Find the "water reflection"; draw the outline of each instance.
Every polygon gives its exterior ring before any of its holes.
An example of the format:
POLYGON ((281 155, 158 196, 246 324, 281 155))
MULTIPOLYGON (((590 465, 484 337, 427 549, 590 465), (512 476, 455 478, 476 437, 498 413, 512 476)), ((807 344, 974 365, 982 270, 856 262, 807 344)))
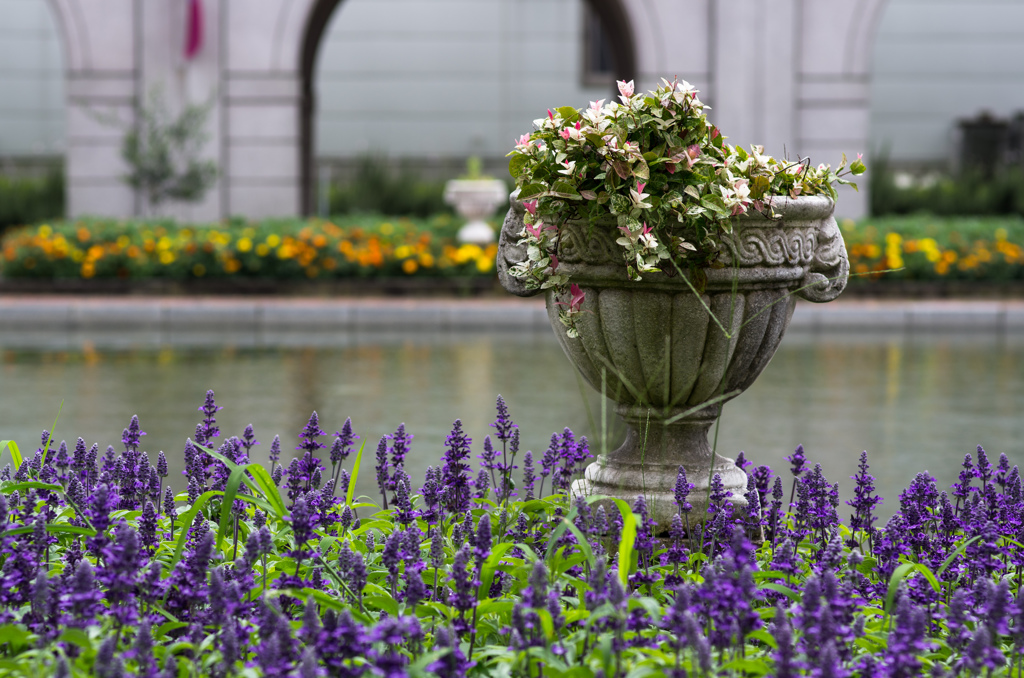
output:
MULTIPOLYGON (((568 426, 600 445, 600 400, 580 383, 550 333, 285 333, 274 336, 229 332, 156 337, 122 332, 81 334, 0 333, 0 438, 14 438, 23 448, 34 449, 41 429, 49 427, 63 400, 56 438, 116 445, 131 415, 138 414, 146 431, 145 450, 165 450, 173 464, 200 417, 197 411, 207 387, 216 390, 221 428, 229 436, 252 423, 261 442, 256 456, 264 460, 273 434, 280 434, 285 450, 297 446, 297 434, 314 408, 320 415, 322 427, 334 432, 348 415, 367 444, 368 463, 378 439, 403 421, 415 436, 409 469, 416 479, 439 459, 453 419, 461 417, 477 451, 494 417, 494 396, 502 393, 522 431, 523 449, 543 451, 552 432, 568 426)), ((725 407, 718 439, 718 450, 731 456, 744 449, 748 457, 782 472, 785 458, 799 442, 849 498, 859 452, 866 449, 889 513, 898 505, 897 495, 916 472, 928 469, 947 487, 955 478, 964 454, 983 444, 994 462, 1002 451, 1016 464, 1024 463, 1024 337, 998 334, 821 334, 794 332, 787 336, 775 358, 752 388, 725 407)), ((372 464, 366 463, 359 491, 373 493, 372 464)))

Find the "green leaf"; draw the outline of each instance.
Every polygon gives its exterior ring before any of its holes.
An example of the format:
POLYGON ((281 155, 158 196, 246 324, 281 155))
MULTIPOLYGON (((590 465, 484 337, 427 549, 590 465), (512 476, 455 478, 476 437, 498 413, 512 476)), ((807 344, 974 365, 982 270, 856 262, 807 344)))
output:
POLYGON ((19 468, 23 462, 21 454, 17 443, 13 440, 2 440, 0 443, 0 455, 5 448, 10 450, 14 469, 19 468))
POLYGON ((500 560, 508 550, 516 545, 510 542, 505 542, 495 546, 483 565, 481 571, 481 578, 480 592, 485 598, 489 596, 489 592, 494 578, 497 566, 500 560))
POLYGON ((245 467, 237 467, 232 470, 225 487, 224 494, 224 498, 221 504, 221 512, 218 532, 217 536, 218 540, 224 538, 228 533, 232 525, 232 520, 231 509, 239 488, 246 472, 245 467))
POLYGON ((63 486, 56 484, 44 483, 36 481, 24 481, 26 482, 13 483, 7 484, 0 488, 0 493, 4 494, 8 494, 26 489, 40 489, 59 492, 63 492, 63 486))
MULTIPOLYGON (((624 521, 618 553, 618 567, 620 579, 624 587, 628 587, 628 577, 632 568, 632 559, 637 531, 636 519, 628 506, 624 509, 620 506, 624 521)), ((617 500, 617 504, 620 501, 625 504, 623 500, 617 500)))
POLYGON ((518 178, 528 166, 531 161, 529 156, 518 153, 514 153, 509 163, 509 173, 514 178, 518 178))
POLYGON ((13 646, 21 646, 26 644, 34 635, 18 625, 12 624, 0 625, 0 644, 9 643, 13 646))
POLYGON ((224 495, 222 491, 211 490, 199 496, 191 508, 184 513, 178 516, 178 521, 181 527, 180 533, 178 537, 172 559, 166 564, 168 568, 172 568, 180 561, 188 535, 191 526, 196 516, 211 498, 224 495))
POLYGON ((900 583, 917 568, 915 563, 903 563, 897 567, 891 576, 887 591, 884 609, 886 613, 891 615, 893 602, 900 583))
POLYGON ((572 199, 580 199, 580 195, 571 183, 564 181, 559 181, 554 184, 553 189, 546 194, 557 197, 572 199))
POLYGON ((359 475, 363 453, 365 447, 366 441, 364 440, 359 449, 355 458, 348 488, 346 495, 346 504, 351 504, 354 494, 356 485, 359 475))
MULTIPOLYGON (((288 513, 277 487, 264 467, 260 464, 253 463, 241 468, 249 474, 251 478, 245 474, 241 474, 242 481, 254 492, 263 495, 277 518, 283 519, 288 513)), ((240 467, 231 460, 210 448, 197 444, 196 447, 206 452, 223 463, 233 473, 240 467)))
POLYGON ((520 193, 518 199, 522 201, 546 192, 547 188, 544 184, 538 183, 531 183, 524 186, 520 189, 520 193))
POLYGON ((63 407, 64 402, 62 398, 56 417, 49 432, 48 437, 43 449, 43 455, 42 464, 45 466, 48 453, 49 453, 50 446, 53 440, 53 435, 56 428, 59 417, 63 407))
MULTIPOLYGON (((96 530, 91 528, 64 524, 56 524, 48 523, 45 527, 47 532, 54 534, 72 534, 90 536, 96 536, 96 530)), ((0 533, 5 536, 32 533, 34 527, 28 526, 13 529, 0 533)))
POLYGON ((936 574, 936 576, 941 578, 946 569, 953 563, 957 556, 963 553, 969 545, 981 538, 981 534, 965 542, 952 553, 947 558, 942 564, 936 574))
POLYGON ((563 120, 567 124, 575 123, 580 117, 580 115, 576 109, 570 106, 564 106, 554 109, 563 120))
POLYGON ((782 584, 770 583, 765 583, 760 586, 760 588, 775 591, 784 594, 791 600, 797 602, 800 600, 800 594, 792 589, 782 584))

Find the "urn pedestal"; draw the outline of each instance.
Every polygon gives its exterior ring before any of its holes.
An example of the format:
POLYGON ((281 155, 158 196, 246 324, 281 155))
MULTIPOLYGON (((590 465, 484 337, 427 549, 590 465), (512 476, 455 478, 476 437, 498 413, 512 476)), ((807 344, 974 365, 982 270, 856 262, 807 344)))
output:
MULTIPOLYGON (((628 429, 622 446, 595 459, 572 489, 579 493, 608 495, 631 501, 643 493, 655 521, 665 530, 676 510, 673 489, 680 464, 695 487, 688 499, 693 505, 691 523, 706 515, 711 475, 718 473, 736 508, 745 507, 746 475, 730 458, 713 454, 707 436, 724 403, 750 386, 772 358, 792 317, 796 296, 815 302, 832 301, 846 286, 849 266, 845 246, 833 215, 834 204, 829 198, 817 196, 774 200, 775 220, 755 212, 733 219, 733 233, 725 238, 720 259, 725 267, 703 269, 704 283, 662 273, 644 274, 644 281, 634 282, 627 278, 621 247, 615 243, 615 225, 564 224, 558 264, 586 294, 577 322, 578 338, 569 337, 558 317, 559 303, 568 302, 549 290, 546 303, 554 332, 564 351, 587 383, 613 400, 628 429)), ((518 244, 525 210, 514 194, 500 236, 497 266, 501 283, 508 291, 521 296, 537 294, 507 272, 527 254, 518 244)))

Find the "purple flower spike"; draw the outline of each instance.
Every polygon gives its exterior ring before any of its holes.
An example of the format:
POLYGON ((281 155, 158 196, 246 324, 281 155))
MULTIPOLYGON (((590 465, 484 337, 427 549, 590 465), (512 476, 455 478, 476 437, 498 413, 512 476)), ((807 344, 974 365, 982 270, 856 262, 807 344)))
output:
POLYGON ((129 427, 123 431, 122 438, 122 442, 126 449, 137 453, 140 442, 140 437, 147 434, 141 430, 137 414, 133 415, 130 421, 129 427))
POLYGON ((794 452, 791 456, 785 458, 785 460, 791 463, 791 472, 794 477, 799 477, 804 471, 806 464, 806 459, 803 444, 797 446, 794 452))
POLYGON ((314 454, 319 449, 327 447, 316 439, 327 434, 319 426, 317 411, 313 411, 306 426, 299 435, 301 441, 296 450, 302 450, 314 454))
POLYGON ((863 451, 860 457, 857 474, 851 477, 856 483, 854 500, 849 500, 845 503, 854 509, 854 513, 851 517, 850 529, 855 532, 859 530, 870 532, 873 524, 876 519, 873 514, 874 508, 884 500, 875 494, 874 477, 868 473, 867 452, 863 451))
POLYGON ((442 503, 447 511, 451 513, 463 513, 469 509, 471 496, 468 459, 471 453, 470 445, 472 440, 463 433, 461 420, 456 419, 451 434, 445 439, 446 451, 444 457, 444 466, 441 472, 442 503))
POLYGON ((387 436, 383 436, 379 441, 376 451, 376 464, 375 468, 378 487, 381 494, 384 509, 388 509, 387 493, 390 480, 388 456, 387 453, 387 436))
POLYGON ((684 466, 680 465, 678 471, 674 489, 674 497, 680 514, 689 513, 692 509, 692 505, 687 500, 688 494, 696 486, 688 481, 684 466))
POLYGON ((335 443, 332 447, 331 452, 331 460, 332 464, 341 463, 349 456, 353 450, 354 444, 360 437, 353 433, 351 418, 347 418, 341 430, 335 433, 335 443))
POLYGON ((204 404, 198 409, 204 416, 203 422, 197 427, 196 436, 196 443, 203 445, 209 445, 212 439, 218 436, 220 431, 216 424, 215 413, 224 408, 215 405, 213 390, 208 390, 206 394, 204 404))
POLYGON ((499 441, 506 442, 510 440, 513 432, 517 427, 512 421, 509 415, 507 406, 502 396, 498 394, 496 403, 497 415, 497 419, 490 425, 496 429, 496 436, 499 441))

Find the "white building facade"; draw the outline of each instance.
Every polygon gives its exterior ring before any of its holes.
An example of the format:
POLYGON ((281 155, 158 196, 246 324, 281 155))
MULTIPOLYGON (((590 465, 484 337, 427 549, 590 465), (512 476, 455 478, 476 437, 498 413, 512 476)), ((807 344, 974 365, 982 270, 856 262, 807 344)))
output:
MULTIPOLYGON (((158 86, 174 110, 188 103, 211 103, 204 153, 221 168, 217 186, 198 204, 169 204, 162 210, 187 221, 297 214, 312 210, 317 159, 343 159, 370 152, 428 161, 477 155, 494 161, 549 107, 609 97, 612 77, 636 79, 638 88, 652 88, 661 76, 683 78, 698 86, 715 122, 738 144, 763 143, 770 153, 834 163, 844 154, 868 153, 887 141, 894 161, 926 163, 949 155, 945 147, 954 119, 988 108, 999 115, 1024 107, 1022 91, 1024 20, 992 21, 992 11, 1012 18, 1024 11, 1021 3, 995 0, 629 0, 97 0, 1 0, 0 69, 0 156, 63 153, 66 162, 69 214, 128 216, 142 212, 140 198, 121 180, 127 171, 119 153, 124 131, 134 123, 136 104, 158 86), (198 49, 190 59, 185 54, 193 2, 201 11, 198 49), (601 27, 610 63, 593 64, 594 21, 601 27), (959 97, 939 80, 944 68, 963 75, 959 97), (965 24, 956 17, 978 13, 979 2, 989 10, 986 23, 965 24), (927 58, 940 44, 948 63, 927 58), (1002 65, 993 76, 987 62, 998 56, 1002 65), (971 68, 989 73, 988 78, 971 78, 971 68), (976 39, 986 31, 997 36, 991 41, 976 39)), ((850 217, 865 213, 864 193, 844 195, 838 209, 850 217)))

